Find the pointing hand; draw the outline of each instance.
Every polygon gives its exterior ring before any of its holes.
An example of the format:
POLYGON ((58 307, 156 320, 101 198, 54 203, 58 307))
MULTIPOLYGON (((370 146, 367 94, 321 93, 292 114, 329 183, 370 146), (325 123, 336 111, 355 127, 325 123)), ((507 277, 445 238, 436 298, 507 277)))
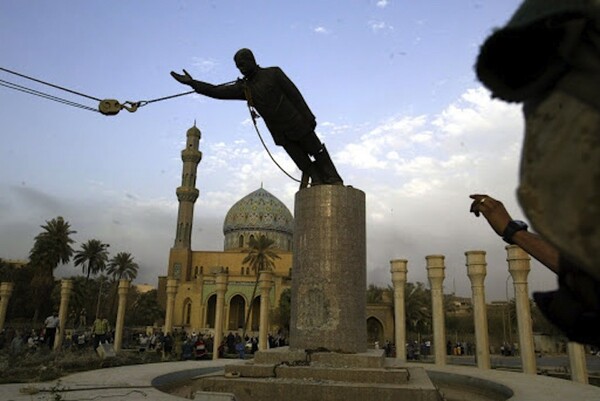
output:
POLYGON ((189 85, 194 81, 190 74, 184 69, 183 70, 184 75, 176 73, 173 71, 170 72, 171 76, 179 82, 183 84, 189 85))
POLYGON ((504 230, 512 218, 505 208, 503 203, 487 195, 481 194, 474 194, 469 196, 473 201, 470 207, 470 212, 474 213, 477 217, 481 214, 485 217, 490 225, 498 235, 502 235, 504 230))

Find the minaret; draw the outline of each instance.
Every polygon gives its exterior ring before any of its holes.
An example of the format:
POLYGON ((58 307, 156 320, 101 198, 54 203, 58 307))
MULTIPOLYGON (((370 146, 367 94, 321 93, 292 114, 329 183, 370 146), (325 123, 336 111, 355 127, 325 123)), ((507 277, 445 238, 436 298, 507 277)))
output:
MULTIPOLYGON (((181 151, 181 155, 183 163, 182 180, 181 185, 177 188, 176 192, 179 203, 176 231, 174 244, 170 251, 168 271, 166 279, 173 279, 172 283, 176 283, 180 280, 189 280, 191 277, 191 236, 193 220, 194 205, 199 195, 199 191, 195 188, 197 168, 203 154, 199 150, 199 143, 201 136, 200 130, 195 125, 187 131, 186 148, 181 151)), ((161 284, 159 279, 159 287, 161 284)), ((163 284, 167 284, 165 280, 163 284)))
POLYGON ((181 157, 183 162, 182 181, 176 192, 179 204, 175 241, 173 247, 177 249, 183 248, 187 249, 191 249, 191 237, 193 218, 194 205, 199 195, 199 190, 195 187, 196 181, 197 168, 202 157, 202 153, 199 149, 199 143, 201 136, 201 132, 195 125, 187 131, 186 148, 181 151, 181 157))

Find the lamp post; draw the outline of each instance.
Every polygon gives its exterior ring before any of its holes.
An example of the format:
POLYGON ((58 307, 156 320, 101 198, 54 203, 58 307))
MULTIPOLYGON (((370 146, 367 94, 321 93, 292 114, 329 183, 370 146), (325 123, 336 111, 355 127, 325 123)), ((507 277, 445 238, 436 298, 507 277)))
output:
POLYGON ((100 282, 100 286, 99 286, 97 302, 96 314, 95 319, 98 319, 100 312, 101 300, 103 285, 106 280, 106 277, 102 275, 99 278, 100 282))
MULTIPOLYGON (((505 306, 507 318, 508 336, 509 342, 512 346, 513 341, 512 336, 512 328, 511 315, 509 298, 508 289, 508 283, 512 276, 509 274, 505 282, 506 306, 505 304, 505 306)), ((506 334, 505 337, 506 339, 506 334)))

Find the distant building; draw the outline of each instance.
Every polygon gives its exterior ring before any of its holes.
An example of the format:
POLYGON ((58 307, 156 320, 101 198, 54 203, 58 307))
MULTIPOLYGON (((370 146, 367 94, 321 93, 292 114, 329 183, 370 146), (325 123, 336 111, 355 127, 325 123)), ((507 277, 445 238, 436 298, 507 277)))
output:
POLYGON ((222 271, 227 273, 227 291, 225 295, 224 331, 234 331, 243 327, 248 309, 251 308, 248 330, 251 332, 258 331, 260 312, 260 296, 258 290, 252 300, 256 276, 249 266, 241 263, 248 254, 250 238, 257 238, 262 235, 275 240, 273 249, 281 259, 275 259, 274 278, 274 285, 271 291, 271 306, 277 308, 283 290, 290 287, 292 257, 291 246, 293 218, 286 206, 274 196, 264 189, 260 188, 238 201, 228 212, 224 223, 225 243, 223 251, 193 251, 186 247, 175 247, 171 249, 168 277, 159 277, 159 298, 164 307, 166 303, 166 278, 176 278, 178 282, 173 321, 174 326, 179 326, 191 331, 206 331, 214 328, 216 311, 215 273, 222 271))
MULTIPOLYGON (((263 188, 259 188, 234 204, 226 215, 223 227, 224 236, 224 251, 192 251, 191 244, 194 204, 199 194, 196 184, 196 173, 202 154, 199 150, 200 131, 195 126, 187 131, 186 147, 182 152, 183 167, 182 184, 176 191, 179 203, 178 217, 174 244, 170 251, 167 276, 159 277, 158 298, 162 306, 166 308, 166 279, 176 279, 178 283, 174 305, 173 326, 196 332, 209 331, 214 328, 216 311, 215 273, 222 271, 227 274, 227 290, 225 296, 224 319, 224 331, 234 331, 242 328, 249 310, 250 314, 248 328, 249 332, 257 332, 260 312, 260 296, 258 291, 252 299, 257 274, 242 262, 248 253, 250 239, 263 235, 275 241, 273 249, 281 258, 275 260, 274 281, 270 296, 270 303, 273 309, 277 307, 283 290, 290 287, 292 254, 293 217, 287 207, 278 199, 263 188)), ((270 332, 278 329, 272 325, 270 332)))
POLYGON ((450 295, 450 302, 447 309, 446 314, 454 316, 465 316, 470 314, 472 310, 472 302, 471 298, 455 296, 456 295, 450 295))
POLYGON ((18 259, 2 259, 4 263, 8 264, 9 266, 17 268, 21 268, 27 265, 29 262, 28 260, 18 259))
MULTIPOLYGON (((248 254, 250 239, 264 235, 274 241, 273 249, 281 259, 274 260, 273 283, 270 296, 271 318, 268 331, 275 334, 279 328, 273 321, 273 312, 278 307, 282 291, 291 288, 294 219, 289 209, 276 197, 262 187, 248 194, 234 204, 226 214, 223 225, 224 242, 223 251, 197 251, 191 249, 191 239, 194 205, 200 191, 195 187, 197 168, 203 154, 199 150, 200 132, 195 126, 187 131, 186 148, 182 151, 183 169, 181 186, 176 191, 179 203, 178 217, 174 244, 170 251, 167 275, 159 277, 158 294, 159 303, 166 308, 166 285, 168 279, 176 279, 178 283, 174 302, 173 327, 179 327, 187 331, 204 332, 211 331, 215 326, 216 303, 215 273, 223 271, 227 276, 227 287, 224 310, 224 333, 241 329, 249 312, 248 332, 252 335, 257 334, 260 320, 260 298, 259 291, 252 297, 256 276, 249 266, 241 262, 248 254)), ((386 292, 382 303, 367 305, 367 322, 370 342, 379 341, 382 346, 385 340, 393 341, 394 332, 393 321, 392 296, 386 292)))
POLYGON ((156 287, 152 285, 145 283, 141 284, 134 284, 134 286, 139 293, 143 293, 142 294, 156 289, 156 287))

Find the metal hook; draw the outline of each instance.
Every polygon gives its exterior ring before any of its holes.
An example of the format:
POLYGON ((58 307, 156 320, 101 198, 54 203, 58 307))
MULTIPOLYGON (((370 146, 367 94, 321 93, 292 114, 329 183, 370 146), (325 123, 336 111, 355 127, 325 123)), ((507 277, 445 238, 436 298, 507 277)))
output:
POLYGON ((137 111, 138 107, 140 106, 141 102, 135 102, 127 101, 121 105, 121 108, 123 108, 130 112, 134 112, 137 111))

